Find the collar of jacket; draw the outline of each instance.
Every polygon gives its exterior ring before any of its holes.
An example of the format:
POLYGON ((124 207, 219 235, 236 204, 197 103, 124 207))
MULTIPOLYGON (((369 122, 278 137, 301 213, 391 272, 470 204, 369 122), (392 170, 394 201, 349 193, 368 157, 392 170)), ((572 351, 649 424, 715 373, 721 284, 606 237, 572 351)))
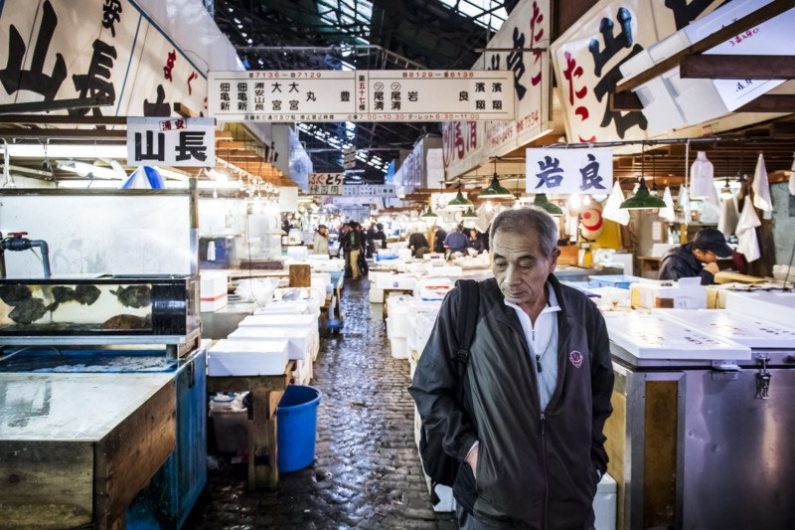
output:
MULTIPOLYGON (((495 317, 519 333, 520 336, 524 337, 524 332, 518 317, 514 309, 504 303, 504 297, 497 284, 495 279, 488 280, 488 288, 492 291, 492 295, 496 298, 494 305, 490 310, 494 312, 495 317)), ((569 332, 573 324, 572 317, 568 311, 565 297, 562 292, 560 281, 552 274, 550 274, 546 285, 550 286, 554 292, 560 309, 558 321, 559 340, 559 349, 565 345, 565 337, 569 337, 569 332)))

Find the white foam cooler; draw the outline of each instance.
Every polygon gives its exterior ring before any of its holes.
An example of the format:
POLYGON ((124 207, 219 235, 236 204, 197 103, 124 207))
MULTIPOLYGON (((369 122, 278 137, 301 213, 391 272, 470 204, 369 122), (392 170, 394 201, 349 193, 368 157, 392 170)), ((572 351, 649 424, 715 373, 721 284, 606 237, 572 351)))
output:
POLYGON ((228 274, 218 271, 202 271, 200 277, 200 310, 203 312, 213 312, 226 306, 228 302, 227 291, 228 293, 228 274))
POLYGON ((595 526, 596 530, 616 530, 617 504, 617 486, 615 480, 608 474, 604 474, 597 487, 597 491, 593 502, 593 506, 595 517, 595 526))
POLYGON ((288 341, 288 358, 293 360, 312 359, 318 346, 311 329, 307 328, 286 328, 248 326, 241 327, 229 334, 228 339, 233 340, 253 341, 260 340, 284 340, 288 341))
POLYGON ((261 341, 247 341, 222 339, 208 349, 208 375, 213 376, 242 376, 279 375, 284 373, 288 360, 287 350, 288 344, 287 340, 261 341))
POLYGON ((253 314, 257 315, 297 314, 305 314, 309 313, 310 305, 307 301, 299 300, 293 300, 289 301, 274 301, 263 307, 257 308, 253 314))
POLYGON ((254 315, 248 316, 241 321, 239 327, 272 327, 295 328, 317 327, 317 317, 313 315, 307 315, 303 314, 281 315, 254 315))

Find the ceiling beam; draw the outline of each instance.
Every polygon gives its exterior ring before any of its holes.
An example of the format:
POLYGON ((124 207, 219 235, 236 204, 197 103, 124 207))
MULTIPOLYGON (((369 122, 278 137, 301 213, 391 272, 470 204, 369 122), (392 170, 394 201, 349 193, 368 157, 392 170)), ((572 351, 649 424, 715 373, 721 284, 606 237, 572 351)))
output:
POLYGON ((633 90, 679 65, 685 57, 699 54, 712 48, 751 28, 779 15, 795 6, 795 0, 774 0, 774 1, 724 27, 692 45, 683 49, 635 76, 624 80, 616 88, 615 93, 625 92, 633 90))
POLYGON ((777 79, 795 79, 795 56, 791 55, 708 55, 700 54, 685 57, 680 65, 680 78, 707 79, 756 79, 760 80, 777 79))
POLYGON ((749 112, 772 113, 795 113, 795 95, 773 94, 768 94, 760 96, 734 111, 736 112, 749 112))
POLYGON ((79 138, 86 139, 90 138, 102 140, 110 138, 126 138, 127 134, 126 130, 99 130, 77 129, 31 129, 10 128, 6 129, 0 129, 0 138, 79 138))

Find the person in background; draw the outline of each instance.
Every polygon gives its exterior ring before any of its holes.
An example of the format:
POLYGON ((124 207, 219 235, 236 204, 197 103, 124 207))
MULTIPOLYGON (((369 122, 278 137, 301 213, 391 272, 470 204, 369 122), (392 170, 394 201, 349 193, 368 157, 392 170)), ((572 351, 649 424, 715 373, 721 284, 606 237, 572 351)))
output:
POLYGON ((658 278, 662 280, 677 280, 684 277, 700 277, 702 285, 714 284, 714 276, 719 270, 717 263, 718 258, 727 258, 732 256, 733 251, 728 245, 722 232, 713 228, 703 228, 697 232, 694 238, 690 243, 672 248, 662 258, 658 278))
POLYGON ((341 225, 338 236, 339 243, 338 252, 341 252, 345 263, 345 277, 351 277, 352 270, 350 262, 350 255, 347 241, 347 237, 351 230, 350 224, 346 222, 341 225))
POLYGON ((376 232, 374 237, 374 241, 380 241, 380 245, 374 248, 387 249, 387 238, 385 233, 384 228, 382 223, 376 223, 376 232))
POLYGON ((321 224, 318 227, 314 237, 313 246, 313 254, 320 255, 329 255, 329 244, 328 231, 326 226, 321 224))
POLYGON ((343 239, 343 249, 347 257, 347 262, 350 268, 350 275, 351 279, 356 280, 360 279, 361 275, 361 271, 359 265, 359 257, 361 256, 363 245, 361 233, 357 227, 360 226, 355 222, 351 222, 343 239))
POLYGON ((473 249, 479 255, 484 249, 482 236, 475 228, 471 228, 467 230, 468 234, 467 247, 473 249))
POLYGON ((422 258, 425 254, 430 252, 429 244, 425 235, 419 232, 416 232, 410 235, 408 244, 408 248, 412 250, 412 256, 416 258, 422 258))
POLYGON ((438 253, 445 253, 444 242, 447 235, 446 231, 442 227, 438 227, 434 235, 434 245, 433 252, 438 253))
POLYGON ((358 263, 360 275, 366 275, 368 272, 368 265, 366 255, 366 253, 369 247, 369 240, 367 232, 360 223, 356 223, 356 228, 359 234, 361 250, 358 259, 358 263))
POLYGON ((464 252, 468 245, 468 238, 463 232, 463 226, 459 224, 455 227, 454 231, 447 235, 444 240, 443 245, 448 254, 451 255, 456 252, 464 252))
POLYGON ((415 401, 426 432, 441 443, 444 453, 458 461, 459 467, 453 488, 460 529, 594 529, 593 499, 608 462, 603 427, 612 410, 611 401, 614 377, 606 322, 595 304, 578 290, 561 284, 554 273, 560 251, 556 245, 558 229, 552 216, 534 207, 503 211, 494 219, 491 229, 493 279, 478 282, 477 322, 471 344, 459 344, 459 328, 466 319, 465 301, 459 286, 450 291, 443 302, 430 337, 419 360, 409 391, 415 401), (466 362, 465 372, 455 364, 466 362))
POLYGON ((375 223, 371 223, 370 227, 368 229, 365 234, 365 241, 366 253, 365 255, 367 259, 372 258, 375 251, 375 243, 376 232, 375 223))

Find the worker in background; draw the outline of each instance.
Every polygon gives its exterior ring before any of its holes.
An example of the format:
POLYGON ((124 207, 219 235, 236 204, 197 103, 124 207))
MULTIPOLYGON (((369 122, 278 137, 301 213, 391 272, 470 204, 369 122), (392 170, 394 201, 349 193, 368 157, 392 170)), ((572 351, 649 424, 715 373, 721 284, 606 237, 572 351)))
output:
POLYGON ((449 256, 457 252, 461 253, 465 251, 468 245, 468 237, 463 232, 463 226, 459 224, 455 227, 454 231, 447 235, 443 243, 445 249, 449 256))
POLYGON ((475 228, 471 228, 467 230, 468 236, 467 243, 467 247, 473 249, 476 254, 480 254, 484 249, 483 237, 475 228))
POLYGON ((321 224, 318 227, 314 237, 313 246, 313 254, 322 255, 329 256, 329 246, 328 231, 326 226, 321 224))
POLYGON ((351 279, 356 280, 360 279, 361 275, 359 264, 359 258, 362 252, 363 244, 361 233, 358 229, 358 223, 352 222, 348 225, 348 229, 343 237, 342 246, 347 258, 347 261, 350 267, 350 275, 351 279))
POLYGON ((719 270, 717 259, 731 257, 733 252, 727 243, 723 233, 716 229, 710 228, 700 229, 691 242, 671 249, 663 256, 659 272, 659 280, 677 280, 684 277, 701 277, 701 285, 707 285, 714 283, 714 276, 719 270))
POLYGON ((436 230, 434 237, 434 243, 433 252, 438 253, 445 253, 444 242, 447 235, 446 231, 441 227, 437 225, 436 230))
POLYGON ((429 244, 425 235, 419 232, 416 232, 410 235, 408 243, 408 248, 412 250, 412 256, 416 258, 422 258, 426 254, 430 252, 429 244))
POLYGON ((338 238, 339 240, 339 248, 338 252, 342 253, 345 264, 345 277, 350 277, 351 275, 352 268, 351 268, 349 251, 347 241, 347 237, 351 230, 350 223, 346 222, 341 225, 338 238))
POLYGON ((375 249, 387 249, 387 237, 384 231, 384 227, 382 223, 377 223, 375 235, 373 236, 374 246, 375 249))
POLYGON ((459 463, 453 490, 461 529, 594 529, 593 499, 608 462, 603 427, 612 410, 611 401, 614 378, 606 324, 596 305, 578 290, 561 284, 554 273, 560 251, 557 247, 558 228, 552 217, 537 208, 507 209, 494 219, 491 229, 494 278, 477 283, 477 299, 458 286, 447 294, 415 371, 410 392, 415 401, 427 436, 440 441, 439 460, 446 455, 459 463), (466 338, 457 328, 469 322, 467 307, 477 307, 473 334, 466 338))

